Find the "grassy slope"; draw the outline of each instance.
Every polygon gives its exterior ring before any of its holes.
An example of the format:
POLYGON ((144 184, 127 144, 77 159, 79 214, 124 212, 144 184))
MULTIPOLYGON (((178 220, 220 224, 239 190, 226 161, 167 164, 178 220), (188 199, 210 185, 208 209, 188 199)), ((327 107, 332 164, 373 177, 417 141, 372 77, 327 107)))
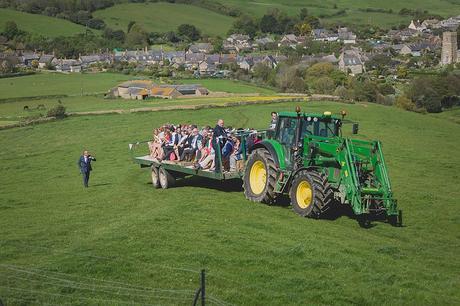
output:
MULTIPOLYGON (((105 92, 121 81, 138 78, 119 74, 106 73, 94 74, 52 74, 40 74, 24 77, 0 79, 0 99, 5 98, 30 97, 51 94, 55 95, 66 94, 75 96, 60 98, 45 98, 37 100, 30 100, 0 103, 0 118, 14 120, 20 117, 24 117, 41 113, 46 113, 46 110, 33 110, 42 103, 47 109, 56 106, 59 99, 70 112, 118 109, 128 109, 142 107, 165 106, 169 105, 182 104, 221 103, 241 100, 245 98, 234 97, 230 98, 208 98, 168 100, 156 99, 141 101, 136 101, 120 99, 112 100, 104 99, 102 95, 90 96, 81 96, 81 87, 85 95, 97 92, 105 92), (23 111, 26 104, 31 111, 23 111)), ((274 94, 273 90, 257 87, 249 84, 222 79, 210 79, 176 80, 176 83, 198 83, 213 91, 224 91, 237 94, 258 93, 268 95, 274 94)))
POLYGON ((105 92, 118 83, 127 80, 136 78, 131 76, 120 74, 107 73, 89 74, 72 74, 50 73, 32 75, 20 77, 0 79, 0 99, 8 98, 27 97, 47 95, 59 95, 63 94, 72 95, 76 95, 81 94, 83 87, 83 94, 89 94, 99 92, 105 92))
POLYGON ((113 7, 95 12, 95 16, 103 19, 110 27, 126 31, 129 21, 135 21, 143 26, 146 31, 153 32, 157 32, 176 31, 178 26, 185 23, 192 24, 199 28, 204 34, 219 35, 225 35, 230 28, 234 18, 226 16, 201 8, 189 5, 162 3, 153 3, 137 4, 133 3, 117 5, 113 7))
POLYGON ((276 8, 291 14, 297 14, 302 7, 307 7, 310 13, 317 16, 321 14, 331 15, 342 9, 347 9, 347 15, 328 18, 323 19, 324 24, 339 21, 348 24, 369 25, 378 25, 384 27, 389 27, 410 21, 410 17, 406 16, 401 16, 397 14, 402 8, 418 9, 427 10, 431 13, 447 16, 457 15, 460 10, 460 3, 455 5, 448 1, 414 0, 403 1, 355 0, 314 0, 306 2, 302 0, 283 0, 279 1, 269 0, 248 1, 244 0, 229 0, 225 3, 238 7, 244 11, 260 17, 267 12, 267 10, 276 8), (374 8, 393 9, 393 14, 361 12, 357 10, 367 8, 374 8), (338 6, 334 10, 334 4, 338 6))
POLYGON ((67 36, 85 32, 85 27, 62 19, 56 18, 35 14, 31 14, 8 9, 0 9, 0 25, 3 31, 4 22, 9 21, 15 21, 20 29, 31 33, 44 35, 48 37, 67 36))
POLYGON ((141 170, 129 161, 126 143, 147 138, 152 128, 164 122, 194 122, 204 126, 222 116, 228 125, 266 127, 271 110, 291 109, 293 104, 239 107, 222 109, 71 118, 58 122, 0 132, 1 185, 0 218, 0 295, 7 304, 11 296, 27 300, 34 304, 45 303, 118 304, 97 299, 132 301, 136 304, 191 304, 191 293, 183 300, 180 292, 132 291, 126 296, 128 283, 150 288, 197 289, 198 274, 177 268, 198 269, 205 266, 209 271, 207 293, 234 304, 328 304, 417 304, 460 304, 458 247, 460 241, 459 232, 458 180, 460 144, 451 138, 460 133, 460 125, 432 117, 377 105, 346 105, 322 102, 303 106, 313 112, 348 110, 351 119, 360 121, 361 138, 381 139, 396 195, 405 214, 406 227, 397 229, 381 223, 369 230, 360 229, 354 220, 344 217, 329 222, 298 218, 289 208, 249 203, 239 188, 240 184, 215 184, 206 180, 190 179, 179 182, 177 189, 155 190, 150 187, 148 170, 141 170), (98 157, 89 190, 83 190, 75 163, 83 146, 91 149, 98 157), (5 264, 45 270, 35 274, 25 274, 5 268, 5 264), (119 290, 91 286, 87 284, 116 285, 94 279, 121 282, 119 290), (73 279, 88 286, 64 283, 62 279, 73 279), (65 273, 57 275, 45 271, 65 273))

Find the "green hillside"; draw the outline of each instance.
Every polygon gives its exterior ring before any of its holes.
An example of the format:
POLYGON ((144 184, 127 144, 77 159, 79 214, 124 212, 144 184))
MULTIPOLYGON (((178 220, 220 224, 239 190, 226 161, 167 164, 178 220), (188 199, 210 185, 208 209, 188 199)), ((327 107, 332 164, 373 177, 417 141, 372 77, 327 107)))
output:
POLYGON ((426 10, 430 13, 445 16, 457 16, 460 12, 460 2, 456 1, 445 1, 439 0, 435 1, 427 0, 390 1, 368 0, 313 0, 308 2, 301 0, 283 0, 279 1, 271 0, 250 1, 240 0, 227 0, 226 4, 239 8, 243 11, 260 17, 270 9, 279 9, 290 14, 297 14, 302 7, 306 7, 311 14, 318 16, 322 14, 330 17, 323 18, 323 22, 327 23, 339 21, 349 24, 365 25, 369 24, 387 27, 401 23, 410 21, 411 17, 398 15, 398 12, 403 8, 426 10), (359 10, 372 9, 379 9, 392 10, 391 14, 387 13, 365 12, 359 10), (341 10, 346 10, 346 16, 332 16, 341 10))
POLYGON ((2 30, 6 21, 15 21, 20 29, 35 34, 40 34, 48 37, 69 36, 79 33, 85 33, 85 27, 66 20, 47 16, 22 12, 9 9, 0 9, 0 26, 2 30))
MULTIPOLYGON (((200 179, 182 179, 174 189, 156 190, 150 185, 148 169, 140 169, 129 160, 126 143, 149 138, 152 128, 166 122, 182 122, 212 125, 217 118, 224 118, 227 125, 267 127, 271 111, 293 109, 293 103, 200 110, 68 118, 62 121, 0 132, 1 185, 0 218, 0 295, 5 304, 43 304, 116 305, 133 304, 190 305, 198 285, 199 269, 205 267, 208 273, 206 294, 210 297, 209 304, 282 305, 357 305, 459 305, 460 293, 458 250, 460 223, 458 176, 460 161, 460 144, 451 137, 460 133, 460 125, 443 119, 372 104, 347 104, 319 102, 301 105, 305 109, 312 112, 348 110, 350 120, 360 121, 360 139, 381 139, 395 193, 405 217, 405 228, 396 228, 380 223, 368 230, 360 228, 355 220, 343 215, 335 220, 315 220, 299 218, 288 206, 267 206, 246 201, 239 182, 222 184, 200 179), (97 157, 88 191, 83 189, 76 161, 83 147, 90 149, 97 157)), ((352 126, 345 126, 348 135, 352 126)))
POLYGON ((203 33, 213 35, 225 35, 232 25, 233 18, 226 16, 201 8, 195 6, 160 2, 161 3, 138 3, 120 4, 113 7, 95 12, 93 16, 103 19, 107 25, 115 29, 121 29, 126 31, 129 22, 134 21, 142 25, 149 32, 158 32, 175 31, 180 24, 192 24, 199 28, 203 33))

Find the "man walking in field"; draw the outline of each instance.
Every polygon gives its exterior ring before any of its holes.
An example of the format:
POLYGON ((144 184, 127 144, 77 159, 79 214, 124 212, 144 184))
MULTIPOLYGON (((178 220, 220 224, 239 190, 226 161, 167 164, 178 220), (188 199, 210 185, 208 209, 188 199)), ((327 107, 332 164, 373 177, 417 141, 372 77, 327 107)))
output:
POLYGON ((84 152, 83 150, 83 155, 81 156, 80 157, 77 164, 78 164, 80 171, 80 172, 83 176, 83 183, 85 188, 89 187, 88 186, 89 179, 90 175, 90 173, 92 170, 91 162, 96 160, 95 158, 91 156, 87 150, 85 150, 84 152))

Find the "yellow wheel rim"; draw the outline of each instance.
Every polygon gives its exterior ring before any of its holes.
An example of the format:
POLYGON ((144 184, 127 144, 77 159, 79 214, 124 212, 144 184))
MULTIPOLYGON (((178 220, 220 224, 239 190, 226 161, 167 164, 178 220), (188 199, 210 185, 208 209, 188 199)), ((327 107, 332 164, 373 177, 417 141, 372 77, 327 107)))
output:
POLYGON ((267 172, 264 163, 261 161, 256 161, 252 166, 250 172, 250 186, 253 193, 257 195, 262 193, 265 188, 266 183, 267 179, 267 172))
POLYGON ((297 205, 298 204, 300 208, 305 209, 311 205, 312 201, 312 189, 310 184, 306 181, 301 181, 297 187, 296 194, 297 205))

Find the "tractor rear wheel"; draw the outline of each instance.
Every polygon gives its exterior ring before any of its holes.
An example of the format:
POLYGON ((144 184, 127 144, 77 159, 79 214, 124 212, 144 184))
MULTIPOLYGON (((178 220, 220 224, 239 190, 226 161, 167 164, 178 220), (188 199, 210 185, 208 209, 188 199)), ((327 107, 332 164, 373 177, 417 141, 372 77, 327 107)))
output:
POLYGON ((151 176, 152 184, 153 188, 160 188, 159 173, 159 168, 154 166, 152 166, 151 176))
POLYGON ((173 175, 162 167, 160 167, 159 170, 159 181, 162 188, 165 189, 169 188, 173 186, 175 182, 175 179, 173 175))
POLYGON ((277 174, 275 162, 269 151, 265 149, 257 149, 252 152, 248 159, 245 171, 243 183, 244 193, 247 199, 254 202, 262 202, 268 204, 275 202, 276 195, 274 191, 275 187, 277 174))
POLYGON ((302 217, 319 218, 332 206, 333 200, 333 191, 325 175, 315 171, 301 170, 295 175, 290 188, 290 197, 293 210, 302 217))

